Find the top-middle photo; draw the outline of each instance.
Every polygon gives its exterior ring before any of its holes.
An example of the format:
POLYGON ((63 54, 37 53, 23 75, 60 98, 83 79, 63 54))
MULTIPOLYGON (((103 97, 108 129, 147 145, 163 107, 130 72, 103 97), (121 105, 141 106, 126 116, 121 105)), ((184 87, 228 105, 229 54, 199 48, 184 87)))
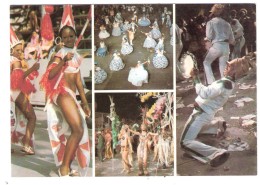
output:
POLYGON ((135 90, 158 89, 173 89, 173 8, 173 4, 153 5, 94 5, 94 43, 95 55, 94 59, 95 65, 95 90, 135 90))

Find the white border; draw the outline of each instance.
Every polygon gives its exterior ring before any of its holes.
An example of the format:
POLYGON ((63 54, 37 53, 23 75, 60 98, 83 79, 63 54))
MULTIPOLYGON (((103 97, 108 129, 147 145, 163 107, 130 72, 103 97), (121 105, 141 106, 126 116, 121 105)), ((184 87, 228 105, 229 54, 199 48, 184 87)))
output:
MULTIPOLYGON (((176 184, 184 185, 187 184, 198 184, 202 185, 205 184, 209 185, 222 184, 233 184, 238 185, 243 184, 256 184, 256 182, 260 182, 259 175, 259 150, 258 153, 258 163, 257 167, 258 172, 258 176, 220 176, 208 177, 202 176, 198 177, 192 176, 186 177, 182 176, 166 177, 98 177, 74 178, 52 178, 48 177, 40 178, 15 178, 11 176, 10 144, 8 144, 10 140, 10 130, 9 126, 10 120, 9 114, 10 86, 9 71, 5 69, 9 69, 9 51, 9 28, 10 22, 9 17, 10 13, 9 10, 11 4, 87 4, 131 4, 181 4, 185 3, 189 4, 210 3, 233 3, 237 4, 244 3, 255 3, 257 6, 257 16, 259 13, 259 4, 256 0, 250 1, 229 1, 221 0, 213 2, 202 0, 198 1, 192 0, 182 0, 184 1, 176 0, 167 0, 161 1, 149 0, 149 2, 144 0, 126 0, 123 2, 119 0, 115 0, 111 1, 103 0, 96 1, 92 0, 77 0, 77 3, 66 0, 43 0, 39 1, 25 0, 14 1, 14 0, 1 2, 0 10, 2 27, 0 36, 1 46, 1 62, 0 73, 2 78, 1 83, 1 89, 0 100, 1 104, 0 109, 1 116, 0 129, 1 145, 0 166, 0 185, 5 184, 25 184, 27 185, 40 183, 43 184, 83 184, 110 184, 110 183, 123 185, 136 183, 141 184, 176 184)), ((257 40, 258 38, 257 47, 259 44, 259 28, 257 28, 257 40)), ((93 174, 95 174, 94 166, 95 164, 93 155, 93 174)), ((259 15, 257 18, 257 25, 260 25, 259 22, 259 15)), ((92 103, 92 108, 94 108, 94 100, 92 103)), ((259 81, 258 74, 257 76, 257 82, 259 81)), ((95 92, 93 87, 93 93, 95 92)), ((123 90, 118 92, 124 92, 123 90)))

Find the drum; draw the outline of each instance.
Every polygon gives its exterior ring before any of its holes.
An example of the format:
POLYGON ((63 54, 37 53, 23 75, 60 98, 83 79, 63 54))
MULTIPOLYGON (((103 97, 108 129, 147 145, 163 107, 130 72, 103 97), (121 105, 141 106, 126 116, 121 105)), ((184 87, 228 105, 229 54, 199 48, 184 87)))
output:
POLYGON ((188 78, 192 77, 190 75, 191 72, 194 68, 197 69, 197 61, 195 56, 191 53, 187 51, 188 52, 183 53, 179 62, 177 62, 177 66, 181 74, 184 78, 188 78))

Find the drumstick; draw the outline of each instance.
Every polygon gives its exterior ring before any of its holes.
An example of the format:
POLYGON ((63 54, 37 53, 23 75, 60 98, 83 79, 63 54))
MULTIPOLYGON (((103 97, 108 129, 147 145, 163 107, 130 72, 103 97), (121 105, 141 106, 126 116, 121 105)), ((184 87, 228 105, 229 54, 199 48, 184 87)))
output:
MULTIPOLYGON (((75 53, 76 50, 78 45, 81 40, 86 29, 91 18, 91 8, 90 8, 88 13, 87 20, 81 32, 81 33, 76 42, 73 49, 73 53, 75 53)), ((62 71, 54 87, 54 89, 58 89, 57 88, 60 82, 62 77, 63 77, 65 68, 63 67, 62 71)))

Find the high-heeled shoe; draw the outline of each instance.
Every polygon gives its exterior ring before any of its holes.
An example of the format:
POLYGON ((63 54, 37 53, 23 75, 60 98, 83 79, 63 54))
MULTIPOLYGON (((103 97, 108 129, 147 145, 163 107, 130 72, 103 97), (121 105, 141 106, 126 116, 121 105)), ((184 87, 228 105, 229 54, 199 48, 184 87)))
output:
POLYGON ((69 174, 65 175, 61 175, 60 169, 59 167, 58 172, 59 177, 70 177, 70 175, 69 174))

